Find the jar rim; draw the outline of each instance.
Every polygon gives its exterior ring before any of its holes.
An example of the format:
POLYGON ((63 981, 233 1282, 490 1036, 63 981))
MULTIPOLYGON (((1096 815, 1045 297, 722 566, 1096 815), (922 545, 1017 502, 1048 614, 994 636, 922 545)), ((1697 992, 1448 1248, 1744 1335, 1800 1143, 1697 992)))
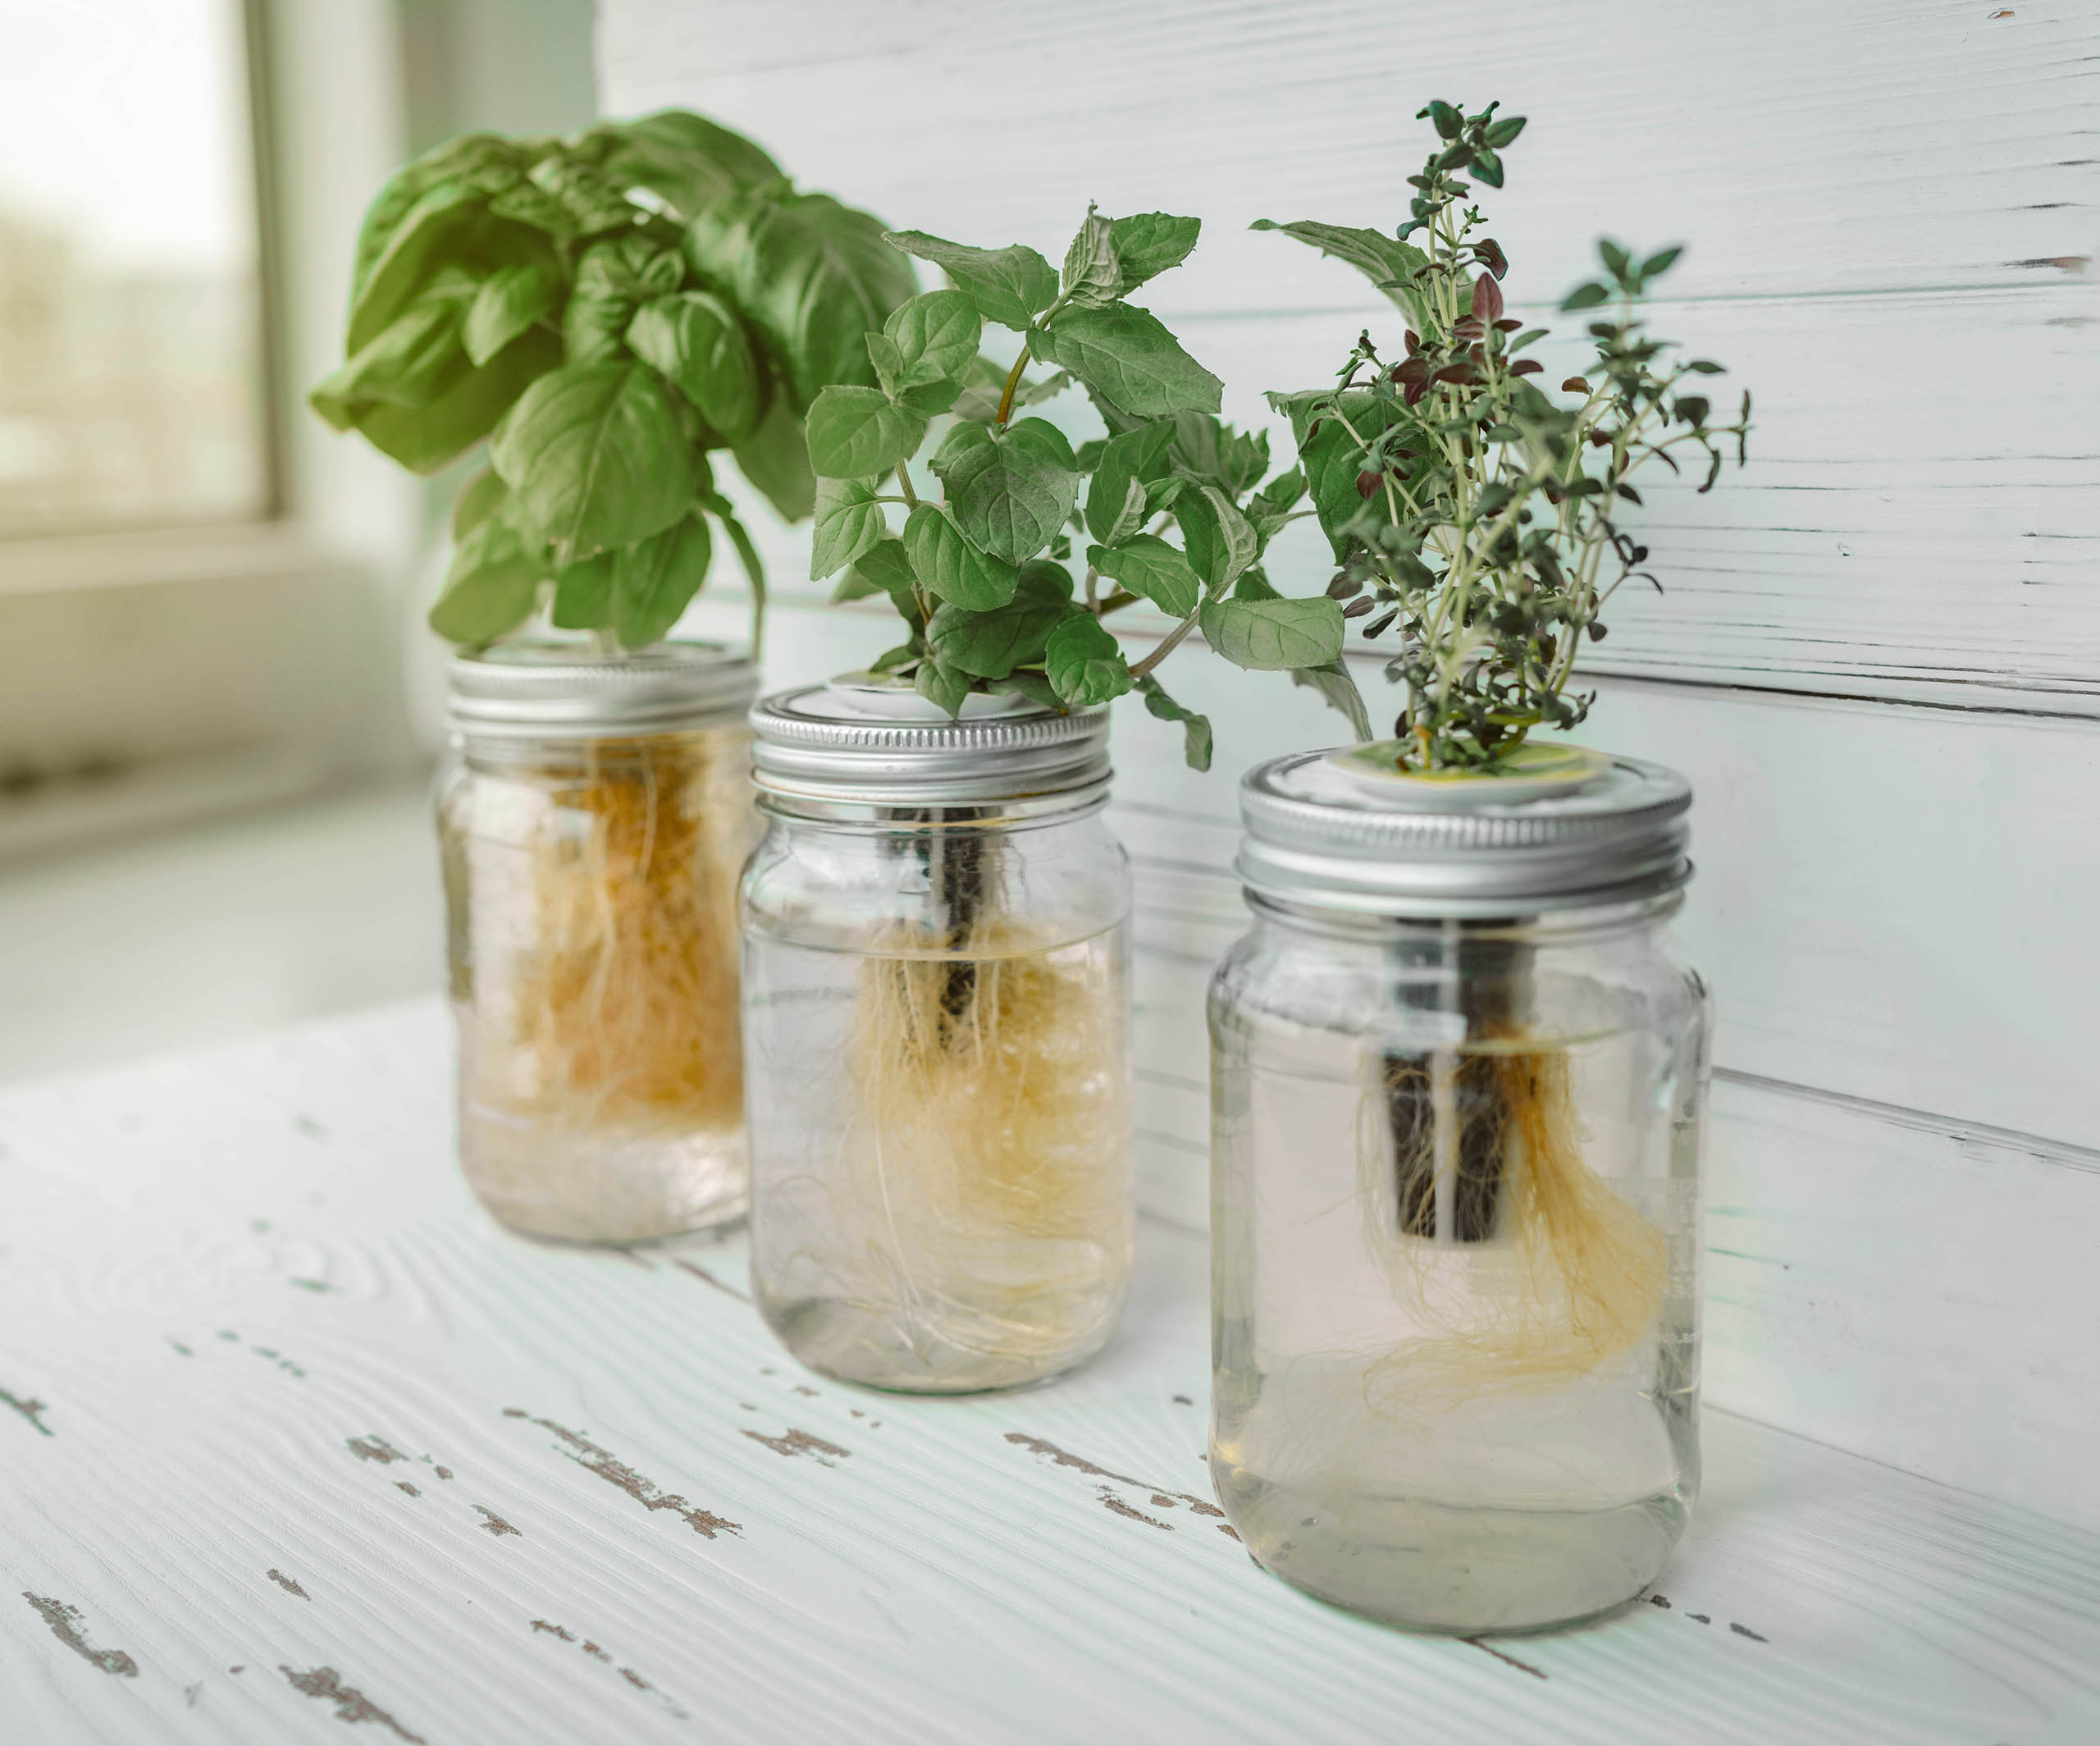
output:
POLYGON ((450 721, 456 734, 476 738, 587 738, 607 736, 637 737, 733 722, 747 710, 758 689, 757 670, 747 656, 724 645, 696 641, 665 641, 637 651, 601 651, 589 643, 532 636, 454 655, 448 665, 450 721))

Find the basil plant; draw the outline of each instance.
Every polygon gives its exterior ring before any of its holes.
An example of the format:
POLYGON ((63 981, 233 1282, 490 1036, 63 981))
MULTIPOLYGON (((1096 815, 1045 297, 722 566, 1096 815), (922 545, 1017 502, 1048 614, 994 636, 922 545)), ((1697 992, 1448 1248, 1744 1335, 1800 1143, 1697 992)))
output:
POLYGON ((865 340, 866 372, 826 386, 810 408, 806 435, 816 484, 812 579, 843 573, 834 600, 885 595, 905 622, 907 639, 874 663, 954 715, 971 692, 1016 692, 1058 709, 1095 706, 1135 690, 1154 716, 1182 724, 1188 763, 1208 768, 1211 724, 1170 697, 1154 671, 1192 630, 1239 667, 1282 670, 1318 688, 1367 733, 1362 701, 1340 661, 1344 623, 1335 600, 1283 598, 1262 573, 1267 542, 1295 515, 1306 487, 1295 469, 1270 481, 1267 435, 1239 434, 1218 419, 1221 384, 1128 295, 1185 258, 1198 239, 1198 220, 1153 213, 1111 220, 1090 209, 1059 271, 1030 247, 973 248, 913 231, 890 235, 891 245, 941 267, 952 286, 902 300, 865 340), (1106 433, 1075 448, 1057 425, 1023 411, 1077 385, 1090 399, 1106 433), (1129 660, 1106 621, 1145 600, 1176 621, 1147 655, 1129 660), (979 354, 988 322, 1021 336, 1011 368, 979 354), (918 481, 910 465, 932 441, 918 481))
POLYGON ((489 437, 492 465, 463 487, 453 515, 456 553, 430 624, 454 642, 477 647, 516 629, 545 607, 556 628, 596 633, 609 647, 639 649, 667 633, 708 575, 719 529, 737 551, 754 590, 753 655, 760 642, 765 578, 751 538, 717 487, 713 468, 725 453, 786 519, 805 518, 814 502, 801 419, 824 384, 874 382, 864 339, 916 290, 911 267, 886 245, 879 221, 823 194, 797 193, 774 162, 752 141, 692 113, 674 111, 595 126, 569 139, 462 135, 409 164, 386 184, 365 217, 355 253, 345 364, 313 391, 310 403, 337 430, 355 429, 401 465, 428 474, 489 437))

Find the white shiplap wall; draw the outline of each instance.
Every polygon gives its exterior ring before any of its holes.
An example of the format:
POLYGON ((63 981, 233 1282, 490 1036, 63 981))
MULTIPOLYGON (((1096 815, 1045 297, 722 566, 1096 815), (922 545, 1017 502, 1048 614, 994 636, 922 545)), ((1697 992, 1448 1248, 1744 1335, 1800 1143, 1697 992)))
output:
MULTIPOLYGON (((608 113, 687 104, 753 133, 798 176, 906 224, 981 244, 1025 240, 1056 257, 1086 204, 1200 213, 1204 243, 1151 300, 1226 383, 1227 416, 1260 423, 1262 390, 1318 382, 1363 321, 1393 327, 1349 269, 1245 226, 1258 217, 1390 224, 1422 147, 1413 112, 1431 94, 1530 115, 1495 224, 1515 264, 1508 291, 1541 313, 1582 272, 1595 234, 1691 245, 1656 321, 1757 391, 1754 464, 1706 498, 1656 490, 1645 522, 1669 593, 1618 614, 1587 740, 1680 766, 1698 785, 1698 880, 1680 931, 1721 1004, 1708 1237, 1710 1392, 1718 1403, 1931 1476, 2090 1520, 2085 1437, 2100 1415, 2100 1273, 2088 1261, 2100 1234, 2100 11, 2087 0, 1718 3, 1719 0, 1514 1, 1491 12, 1385 0, 1025 6, 1015 0, 600 0, 600 91, 608 113)), ((1200 996, 1208 962, 1239 926, 1229 857, 1234 773, 1258 757, 1337 737, 1309 698, 1182 655, 1175 690, 1220 712, 1217 773, 1181 773, 1163 729, 1139 716, 1119 725, 1119 825, 1139 865, 1146 1191, 1156 1211, 1201 1220, 1206 1128, 1200 996)), ((783 587, 769 673, 781 683, 855 665, 883 642, 870 617, 817 612, 795 534, 769 541, 783 587)), ((1322 544, 1303 528, 1272 566, 1302 590, 1322 573, 1322 544)), ((697 609, 694 628, 733 629, 728 599, 697 609)))

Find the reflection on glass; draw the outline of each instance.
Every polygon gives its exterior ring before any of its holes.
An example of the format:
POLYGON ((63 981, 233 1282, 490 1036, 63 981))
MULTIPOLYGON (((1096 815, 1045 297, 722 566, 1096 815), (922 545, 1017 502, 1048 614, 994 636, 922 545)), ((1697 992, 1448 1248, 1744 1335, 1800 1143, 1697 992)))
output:
POLYGON ((0 55, 0 537, 253 517, 267 509, 254 179, 250 159, 245 47, 240 0, 48 0, 9 9, 7 53, 0 55))

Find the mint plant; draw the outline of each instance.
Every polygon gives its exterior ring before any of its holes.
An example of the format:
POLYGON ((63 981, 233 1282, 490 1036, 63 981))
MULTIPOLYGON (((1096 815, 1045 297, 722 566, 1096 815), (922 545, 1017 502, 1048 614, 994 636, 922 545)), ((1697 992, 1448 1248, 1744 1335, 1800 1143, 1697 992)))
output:
POLYGON ((1185 259, 1198 241, 1199 221, 1157 213, 1110 219, 1090 208, 1058 272, 1033 248, 977 249, 911 231, 889 235, 892 245, 941 267, 952 286, 901 303, 865 341, 873 383, 844 379, 819 394, 808 413, 808 448, 816 486, 812 579, 845 572, 833 600, 885 595, 904 620, 908 637, 873 664, 955 715, 971 692, 1016 692, 1059 709, 1099 705, 1134 689, 1154 716, 1183 725, 1187 762, 1208 768, 1211 724, 1171 698, 1154 673, 1193 630, 1239 667, 1288 671, 1367 727, 1360 698, 1340 660, 1344 627, 1338 601, 1283 598, 1265 577, 1260 560, 1305 492, 1296 468, 1270 481, 1267 435, 1239 434, 1218 419, 1221 384, 1127 295, 1185 259), (1077 448, 1047 419, 1016 415, 1076 384, 1089 395, 1107 434, 1077 448), (1150 653, 1129 661, 1104 621, 1144 599, 1178 621, 1150 653), (979 354, 987 322, 1022 336, 1011 368, 979 354), (924 496, 910 468, 941 418, 947 420, 925 464, 940 496, 924 496))
POLYGON ((1605 636, 1602 610, 1619 587, 1636 578, 1661 587, 1645 565, 1649 549, 1619 524, 1620 505, 1642 503, 1632 477, 1652 462, 1678 473, 1685 452, 1705 459, 1702 493, 1715 483, 1728 445, 1742 464, 1752 403, 1746 390, 1734 421, 1717 424, 1702 380, 1723 370, 1709 359, 1670 360, 1671 345, 1647 334, 1640 300, 1682 253, 1670 246, 1641 258, 1610 239, 1599 242, 1603 277, 1579 286, 1560 305, 1567 312, 1614 306, 1588 325, 1595 361, 1560 383, 1558 400, 1532 381, 1544 366, 1523 354, 1548 334, 1506 314, 1502 285, 1510 264, 1460 176, 1502 187, 1502 153, 1523 130, 1525 119, 1432 102, 1419 113, 1434 125, 1438 143, 1411 185, 1410 216, 1393 234, 1311 222, 1258 222, 1350 263, 1373 280, 1407 320, 1403 350, 1382 352, 1364 331, 1330 389, 1269 396, 1290 421, 1315 510, 1339 567, 1328 591, 1372 643, 1391 632, 1399 647, 1385 669, 1405 699, 1395 725, 1397 766, 1418 772, 1491 768, 1515 752, 1534 727, 1571 728, 1583 720, 1593 697, 1567 692, 1580 646, 1605 636))
POLYGON ((716 487, 710 456, 724 450, 786 519, 806 518, 814 502, 801 418, 824 384, 874 380, 862 338, 916 290, 911 267, 884 244, 880 222, 821 194, 801 194, 757 144, 696 115, 671 110, 632 121, 601 123, 568 140, 468 135, 441 146, 390 178, 365 217, 354 260, 345 365, 312 391, 311 404, 337 430, 356 429, 404 467, 431 473, 489 437, 493 465, 463 487, 453 515, 457 552, 429 622, 440 634, 466 646, 486 645, 547 609, 553 624, 629 650, 666 634, 708 575, 718 527, 737 552, 754 591, 753 655, 760 645, 765 577, 753 542, 716 487))

